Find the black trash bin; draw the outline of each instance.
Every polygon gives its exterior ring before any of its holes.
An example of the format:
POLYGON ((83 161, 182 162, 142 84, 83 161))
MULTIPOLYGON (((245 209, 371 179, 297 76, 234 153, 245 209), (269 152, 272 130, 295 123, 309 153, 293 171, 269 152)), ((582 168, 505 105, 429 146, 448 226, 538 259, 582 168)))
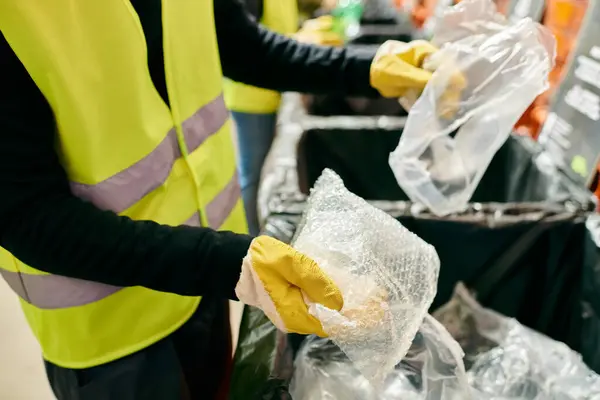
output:
MULTIPOLYGON (((302 212, 306 191, 325 168, 331 168, 341 176, 349 189, 395 217, 410 230, 437 248, 441 261, 441 269, 434 309, 448 301, 457 282, 465 282, 476 294, 482 304, 568 345, 582 354, 590 366, 598 369, 599 338, 598 308, 593 300, 600 297, 589 294, 586 308, 584 293, 595 290, 584 286, 584 264, 596 265, 598 254, 585 223, 593 207, 591 193, 572 181, 548 159, 540 147, 528 138, 512 136, 496 155, 478 187, 467 210, 462 213, 440 218, 410 202, 399 188, 387 163, 389 152, 395 147, 401 134, 402 122, 400 118, 343 118, 338 121, 293 114, 284 116, 282 131, 290 130, 288 140, 298 141, 297 155, 288 153, 295 147, 287 143, 279 157, 286 162, 273 161, 265 199, 265 233, 287 242, 291 241, 302 212), (294 157, 297 161, 296 166, 288 161, 294 157)), ((288 399, 287 386, 293 373, 293 354, 302 338, 278 333, 259 310, 246 308, 240 331, 240 347, 236 354, 231 399, 288 399)))
POLYGON ((544 155, 536 144, 528 138, 516 136, 510 138, 497 153, 473 195, 471 209, 459 215, 439 218, 423 210, 415 212, 407 197, 399 187, 387 162, 387 156, 396 146, 401 135, 401 127, 388 122, 387 127, 377 126, 367 129, 357 123, 348 123, 349 129, 308 123, 298 146, 298 172, 300 189, 306 194, 325 168, 333 169, 341 176, 350 191, 366 199, 391 201, 389 212, 394 215, 409 229, 436 247, 442 262, 442 266, 434 308, 448 301, 456 282, 463 281, 473 288, 480 288, 480 302, 506 315, 518 318, 521 322, 558 340, 565 341, 573 347, 577 344, 569 339, 571 324, 566 322, 559 295, 562 290, 572 291, 564 284, 566 279, 580 279, 573 273, 582 268, 572 268, 570 264, 581 265, 584 248, 582 244, 586 234, 585 217, 592 208, 591 193, 574 184, 557 169, 549 173, 540 168, 544 155), (501 271, 505 278, 491 279, 490 275, 495 270, 501 271), (505 271, 502 263, 508 264, 505 271))

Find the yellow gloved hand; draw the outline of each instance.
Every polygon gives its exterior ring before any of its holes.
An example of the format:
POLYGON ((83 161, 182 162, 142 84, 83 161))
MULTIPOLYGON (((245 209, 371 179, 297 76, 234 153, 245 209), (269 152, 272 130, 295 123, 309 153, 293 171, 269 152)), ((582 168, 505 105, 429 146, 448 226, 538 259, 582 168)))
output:
POLYGON ((243 262, 241 276, 236 288, 236 293, 239 299, 246 304, 262 309, 272 322, 282 331, 304 334, 315 334, 323 337, 327 336, 320 322, 308 312, 308 307, 304 300, 304 294, 309 301, 321 304, 328 308, 338 311, 343 308, 343 299, 340 290, 312 259, 298 252, 291 247, 275 239, 265 236, 260 236, 253 241, 248 253, 243 262))
POLYGON ((298 32, 294 36, 295 39, 301 42, 329 46, 342 46, 344 43, 343 39, 336 33, 332 31, 333 25, 333 18, 329 15, 318 17, 318 18, 306 21, 298 32))
POLYGON ((331 31, 333 27, 334 18, 330 15, 324 15, 319 17, 305 21, 302 25, 301 30, 318 31, 331 31))
POLYGON ((436 48, 427 41, 418 40, 408 43, 389 41, 380 47, 373 61, 371 68, 371 85, 375 88, 385 97, 400 98, 403 105, 412 105, 416 100, 439 66, 444 63, 446 71, 451 76, 444 93, 438 100, 437 110, 439 116, 448 119, 453 117, 459 109, 462 92, 467 86, 466 80, 456 65, 442 53, 438 53, 436 48))
POLYGON ((400 98, 409 90, 413 90, 422 91, 432 76, 432 72, 425 69, 422 66, 427 57, 436 52, 437 48, 427 41, 420 40, 417 40, 407 43, 396 41, 387 41, 379 48, 371 65, 370 76, 371 86, 379 91, 382 96, 390 98, 400 98))

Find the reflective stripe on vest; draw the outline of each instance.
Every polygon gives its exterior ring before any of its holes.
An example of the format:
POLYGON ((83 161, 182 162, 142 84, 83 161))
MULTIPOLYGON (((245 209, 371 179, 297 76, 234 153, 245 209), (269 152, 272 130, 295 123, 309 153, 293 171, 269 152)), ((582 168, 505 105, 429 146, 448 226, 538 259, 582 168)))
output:
MULTIPOLYGON (((120 213, 130 207, 166 181, 176 160, 182 156, 174 127, 157 148, 145 157, 127 169, 95 185, 88 185, 72 182, 71 187, 74 194, 93 203, 100 208, 120 213), (139 179, 140 175, 147 179, 139 179)), ((0 268, 0 273, 17 295, 27 302, 42 309, 52 309, 74 307, 92 303, 115 293, 124 288, 78 279, 55 275, 40 275, 8 271, 0 268)), ((186 145, 190 153, 197 149, 210 136, 216 133, 226 122, 228 115, 222 94, 197 111, 194 115, 183 122, 182 126, 186 145)), ((229 182, 223 189, 206 207, 208 225, 214 229, 219 229, 240 199, 241 191, 236 171, 229 182)), ((197 211, 184 225, 201 227, 199 213, 197 211)))
MULTIPOLYGON (((41 309, 56 309, 80 306, 100 300, 115 293, 124 288, 116 286, 56 275, 40 275, 9 271, 0 267, 0 273, 11 288, 21 299, 41 309)), ((196 213, 183 224, 189 226, 200 227, 200 213, 196 213)))
MULTIPOLYGON (((182 156, 178 142, 176 130, 172 128, 162 142, 148 155, 128 168, 99 183, 90 185, 72 182, 71 187, 72 191, 76 196, 88 200, 101 209, 121 213, 130 207, 165 182, 171 171, 176 160, 182 156)), ((228 119, 229 114, 225 106, 223 96, 220 95, 202 108, 181 124, 186 145, 189 153, 193 152, 209 137, 218 132, 228 119)), ((241 196, 240 187, 235 173, 229 182, 219 195, 206 206, 207 218, 210 228, 219 229, 241 196)))

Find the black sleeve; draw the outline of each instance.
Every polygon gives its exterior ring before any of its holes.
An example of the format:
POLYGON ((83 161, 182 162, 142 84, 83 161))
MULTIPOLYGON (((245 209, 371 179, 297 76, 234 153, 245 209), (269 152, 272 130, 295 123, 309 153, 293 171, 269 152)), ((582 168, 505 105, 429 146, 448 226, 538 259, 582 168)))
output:
POLYGON ((214 0, 216 28, 222 67, 225 76, 233 80, 259 87, 280 91, 294 91, 308 93, 334 93, 350 95, 376 96, 378 92, 370 86, 370 67, 375 51, 360 51, 347 48, 334 48, 303 44, 270 31, 259 25, 245 9, 239 0, 214 0))
POLYGON ((211 293, 231 298, 240 273, 242 260, 248 249, 251 240, 248 236, 200 228, 163 226, 153 222, 139 222, 104 211, 73 196, 70 191, 66 175, 55 152, 55 125, 50 107, 0 33, 0 245, 34 268, 51 273, 120 286, 143 286, 156 290, 186 295, 203 295, 211 293))

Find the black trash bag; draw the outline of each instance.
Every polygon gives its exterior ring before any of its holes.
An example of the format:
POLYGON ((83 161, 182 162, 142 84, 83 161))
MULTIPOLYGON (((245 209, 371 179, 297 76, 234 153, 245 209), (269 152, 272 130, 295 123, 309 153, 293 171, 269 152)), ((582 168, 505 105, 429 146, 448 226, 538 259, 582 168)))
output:
MULTIPOLYGON (((538 146, 528 138, 512 136, 496 155, 479 185, 467 210, 461 213, 441 218, 406 200, 406 195, 400 191, 387 162, 389 152, 395 147, 401 131, 394 118, 347 118, 343 125, 326 118, 297 121, 297 107, 290 106, 282 117, 280 144, 275 143, 274 150, 278 155, 264 175, 263 202, 264 232, 286 242, 291 241, 300 220, 306 196, 300 192, 299 186, 309 187, 325 167, 330 168, 340 175, 349 189, 395 217, 410 230, 435 247, 442 261, 437 294, 432 311, 448 301, 457 282, 462 281, 473 291, 482 305, 519 320, 523 324, 562 342, 581 353, 590 366, 599 370, 600 337, 599 302, 600 294, 600 277, 597 246, 591 246, 590 232, 586 227, 586 220, 594 206, 589 192, 571 181, 562 171, 554 166, 538 146), (581 287, 586 273, 597 272, 597 289, 581 287), (293 155, 294 146, 290 141, 299 142, 297 157, 293 155), (588 290, 587 309, 582 301, 584 291, 588 290), (297 158, 297 166, 289 161, 297 158)), ((239 338, 243 351, 236 352, 232 399, 287 399, 284 388, 292 376, 293 346, 288 343, 292 356, 278 359, 282 343, 278 335, 259 310, 246 308, 239 338), (256 335, 250 322, 260 317, 270 329, 269 335, 256 335)))
POLYGON ((585 241, 585 245, 586 253, 584 258, 583 277, 582 304, 582 335, 581 352, 585 361, 590 367, 596 371, 600 371, 600 215, 594 214, 588 219, 587 224, 588 230, 590 234, 585 241))
POLYGON ((309 127, 305 130, 299 142, 297 155, 299 186, 302 193, 308 194, 310 189, 326 167, 335 171, 342 179, 348 190, 366 199, 373 200, 409 200, 397 183, 388 162, 389 154, 397 147, 401 134, 401 129, 387 129, 375 127, 371 129, 327 127, 328 128, 309 127), (342 146, 338 145, 341 141, 345 142, 342 146))
POLYGON ((258 309, 251 307, 245 307, 240 326, 240 333, 245 333, 238 342, 238 346, 236 350, 230 395, 230 399, 259 399, 263 400, 290 399, 287 389, 293 372, 293 363, 294 355, 297 351, 291 343, 292 335, 286 335, 277 330, 267 317, 258 309))

